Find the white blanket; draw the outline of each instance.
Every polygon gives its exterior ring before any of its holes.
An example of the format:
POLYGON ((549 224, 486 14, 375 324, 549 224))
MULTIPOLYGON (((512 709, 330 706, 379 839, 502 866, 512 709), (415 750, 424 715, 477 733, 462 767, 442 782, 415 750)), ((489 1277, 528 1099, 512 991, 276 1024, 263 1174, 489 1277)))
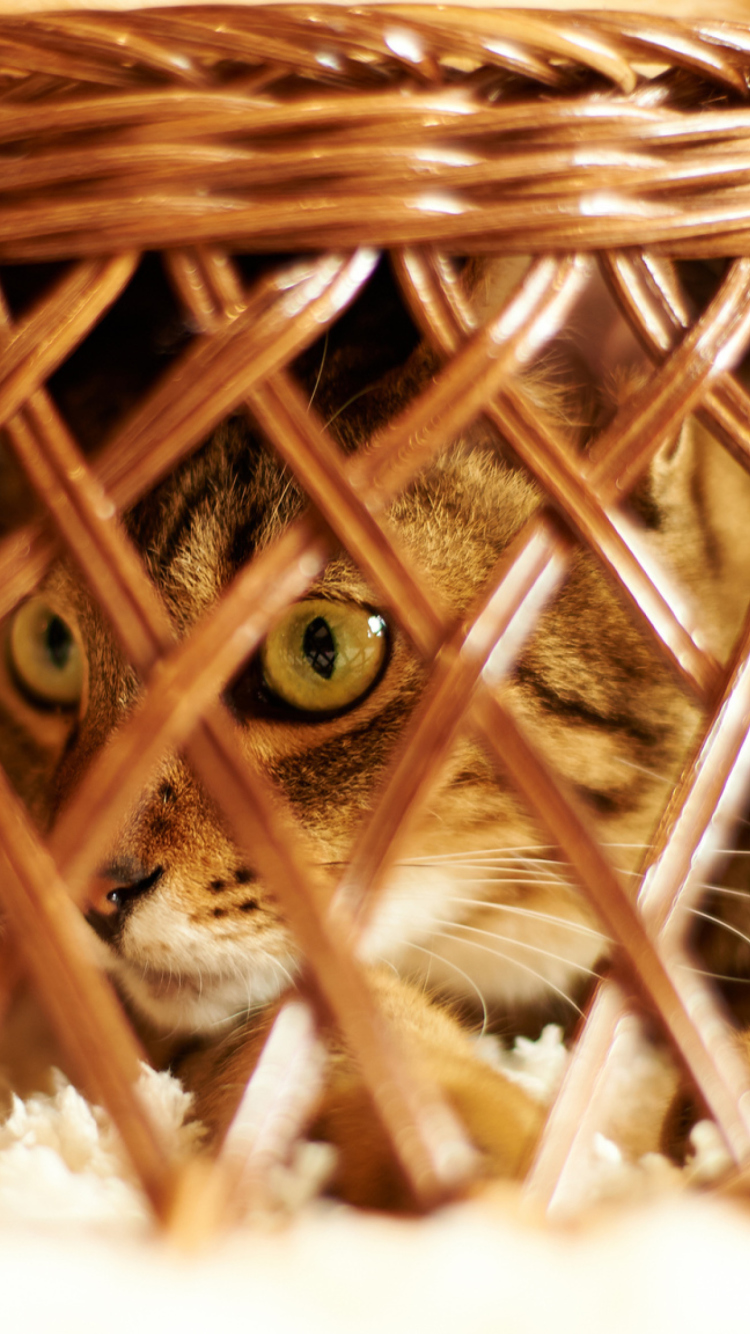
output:
MULTIPOLYGON (((518 1189, 498 1186, 474 1201, 445 1208, 425 1220, 398 1220, 361 1213, 315 1197, 261 1221, 240 1221, 199 1254, 182 1254, 157 1234, 110 1122, 59 1075, 54 1094, 16 1100, 10 1118, 0 1129, 0 1280, 6 1329, 144 1334, 148 1331, 255 1331, 259 1334, 331 1334, 388 1330, 456 1334, 490 1331, 661 1334, 743 1326, 750 1248, 750 1209, 687 1188, 684 1176, 656 1154, 632 1162, 602 1132, 592 1150, 602 1169, 591 1191, 611 1201, 586 1208, 576 1220, 558 1226, 530 1213, 518 1189)), ((558 1082, 567 1057, 556 1030, 548 1029, 537 1044, 519 1042, 514 1053, 492 1056, 547 1099, 558 1082)), ((196 1130, 185 1122, 187 1098, 172 1077, 146 1071, 141 1088, 155 1118, 177 1146, 189 1151, 196 1130)), ((710 1126, 697 1134, 704 1174, 719 1166, 722 1154, 710 1126)), ((297 1200, 304 1198, 304 1182, 297 1181, 297 1200)), ((294 1196, 291 1173, 286 1203, 294 1196)))

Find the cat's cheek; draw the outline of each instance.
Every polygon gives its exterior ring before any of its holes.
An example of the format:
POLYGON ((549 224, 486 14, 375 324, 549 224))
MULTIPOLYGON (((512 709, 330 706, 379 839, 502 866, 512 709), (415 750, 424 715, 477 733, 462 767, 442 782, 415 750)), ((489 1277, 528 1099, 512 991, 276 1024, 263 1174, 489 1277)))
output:
POLYGON ((427 942, 435 935, 437 921, 455 916, 455 886, 451 877, 433 868, 400 866, 393 872, 384 888, 377 908, 363 935, 359 952, 363 960, 369 963, 386 962, 399 966, 404 952, 412 944, 419 946, 427 942))

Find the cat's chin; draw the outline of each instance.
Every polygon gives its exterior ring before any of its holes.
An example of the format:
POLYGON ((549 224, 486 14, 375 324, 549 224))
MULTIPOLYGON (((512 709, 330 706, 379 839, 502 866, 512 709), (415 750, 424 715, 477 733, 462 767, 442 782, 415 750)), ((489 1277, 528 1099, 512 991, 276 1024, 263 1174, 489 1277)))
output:
POLYGON ((246 1015, 276 1000, 289 985, 294 973, 294 962, 291 957, 282 963, 272 959, 254 965, 248 974, 215 975, 205 972, 194 975, 175 971, 168 973, 147 967, 137 968, 121 960, 108 968, 123 994, 136 1010, 159 1029, 166 1032, 214 1035, 230 1027, 246 1015))

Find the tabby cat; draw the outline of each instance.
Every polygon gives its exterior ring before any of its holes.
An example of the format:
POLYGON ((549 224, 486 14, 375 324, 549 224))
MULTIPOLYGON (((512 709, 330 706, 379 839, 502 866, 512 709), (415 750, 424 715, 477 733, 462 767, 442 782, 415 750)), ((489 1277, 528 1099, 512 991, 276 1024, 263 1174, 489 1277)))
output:
MULTIPOLYGON (((539 1129, 540 1113, 530 1099, 482 1063, 441 995, 469 1009, 478 999, 496 1015, 571 1006, 594 974, 607 945, 594 915, 537 823, 470 734, 458 741, 374 915, 361 951, 402 1034, 461 1111, 492 1172, 520 1172, 539 1129)), ((293 982, 300 960, 273 895, 229 835, 218 812, 180 756, 165 758, 112 845, 92 890, 89 919, 101 958, 143 1028, 201 1038, 208 1052, 183 1066, 198 1091, 198 1112, 220 1135, 227 1115, 219 1092, 266 1029, 277 997, 293 982)), ((279 789, 308 834, 320 866, 337 875, 423 690, 424 671, 396 623, 348 556, 340 551, 305 598, 286 613, 225 695, 246 752, 279 789)), ((582 552, 528 644, 508 688, 514 708, 543 755, 566 783, 615 862, 627 873, 637 864, 695 732, 699 714, 633 621, 593 559, 582 552)), ((42 828, 49 828, 86 767, 132 709, 140 689, 99 612, 69 566, 60 563, 6 624, 0 666, 0 758, 42 828)), ((268 545, 305 504, 299 489, 245 418, 233 417, 125 520, 181 635, 200 619, 243 562, 268 545)), ((406 554, 440 593, 444 609, 457 618, 474 604, 501 552, 541 501, 535 486, 479 424, 447 448, 392 506, 389 517, 406 554)), ((734 466, 689 424, 654 463, 637 501, 644 546, 670 567, 702 612, 707 642, 720 657, 726 653, 745 603, 743 568, 734 543, 748 491, 746 475, 724 477, 734 466)), ((339 1188, 351 1198, 390 1203, 395 1190, 357 1117, 367 1115, 351 1062, 339 1057, 318 1123, 343 1149, 339 1188)), ((419 349, 404 374, 390 374, 337 417, 336 428, 345 446, 365 438, 433 368, 419 349)), ((347 398, 334 359, 315 392, 323 405, 347 398)))

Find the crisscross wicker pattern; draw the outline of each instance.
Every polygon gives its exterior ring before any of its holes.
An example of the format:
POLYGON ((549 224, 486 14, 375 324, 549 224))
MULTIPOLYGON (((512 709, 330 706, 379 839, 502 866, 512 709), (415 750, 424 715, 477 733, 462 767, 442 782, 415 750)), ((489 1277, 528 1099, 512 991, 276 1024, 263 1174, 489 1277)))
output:
MULTIPOLYGON (((1 310, 0 422, 46 513, 0 543, 0 609, 4 615, 33 588, 61 548, 72 555, 145 687, 134 717, 92 766, 45 848, 0 774, 0 832, 9 993, 16 949, 88 1086, 112 1111, 158 1215, 199 1211, 195 1169, 176 1169, 132 1091, 138 1049, 107 983, 80 954, 71 904, 100 857, 116 823, 165 749, 180 747, 282 904, 324 1002, 360 1054, 365 1077, 418 1201, 428 1205, 461 1184, 462 1160, 443 1151, 459 1132, 434 1092, 417 1084, 383 1026, 350 946, 457 730, 472 727, 549 832, 618 946, 618 980, 602 984, 571 1075, 552 1114, 531 1184, 550 1198, 620 1019, 634 1000, 657 1014, 741 1164, 750 1156, 749 1077, 705 982, 680 968, 685 950, 672 925, 679 896, 691 894, 690 871, 728 779, 740 770, 750 698, 750 623, 725 668, 711 658, 631 552, 617 524, 617 509, 659 447, 693 411, 746 467, 750 458, 750 398, 729 371, 750 340, 750 31, 740 25, 400 6, 356 10, 284 7, 90 13, 0 21, 0 261, 68 260, 64 272, 17 325, 1 310), (433 674, 377 808, 365 824, 333 906, 305 856, 305 837, 243 757, 218 695, 285 607, 307 589, 339 542, 366 573, 433 674), (617 873, 517 724, 502 691, 519 649, 519 616, 529 628, 562 578, 578 542, 593 549, 676 673, 707 709, 706 735, 664 817, 636 908, 617 873), (246 565, 199 628, 182 643, 116 517, 244 403, 301 484, 311 505, 281 538, 246 565), (383 517, 386 505, 439 448, 481 413, 500 431, 549 498, 502 559, 473 623, 456 628, 436 610, 440 600, 402 560, 383 517), (388 247, 407 308, 444 363, 434 383, 361 454, 346 459, 304 400, 287 367, 347 306, 372 273, 379 247, 388 247), (179 360, 87 463, 44 385, 128 284, 143 249, 161 249, 173 289, 199 332, 179 360), (563 324, 591 250, 653 362, 654 373, 603 433, 580 468, 514 376, 563 324), (522 286, 488 327, 475 328, 451 254, 505 248, 539 255, 522 286), (693 324, 657 256, 731 257, 716 298, 693 324), (247 288, 231 251, 321 252, 281 263, 247 288)), ((256 1147, 246 1170, 261 1176, 270 1150, 256 1147)), ((310 1057, 314 1029, 301 1042, 310 1057)))

